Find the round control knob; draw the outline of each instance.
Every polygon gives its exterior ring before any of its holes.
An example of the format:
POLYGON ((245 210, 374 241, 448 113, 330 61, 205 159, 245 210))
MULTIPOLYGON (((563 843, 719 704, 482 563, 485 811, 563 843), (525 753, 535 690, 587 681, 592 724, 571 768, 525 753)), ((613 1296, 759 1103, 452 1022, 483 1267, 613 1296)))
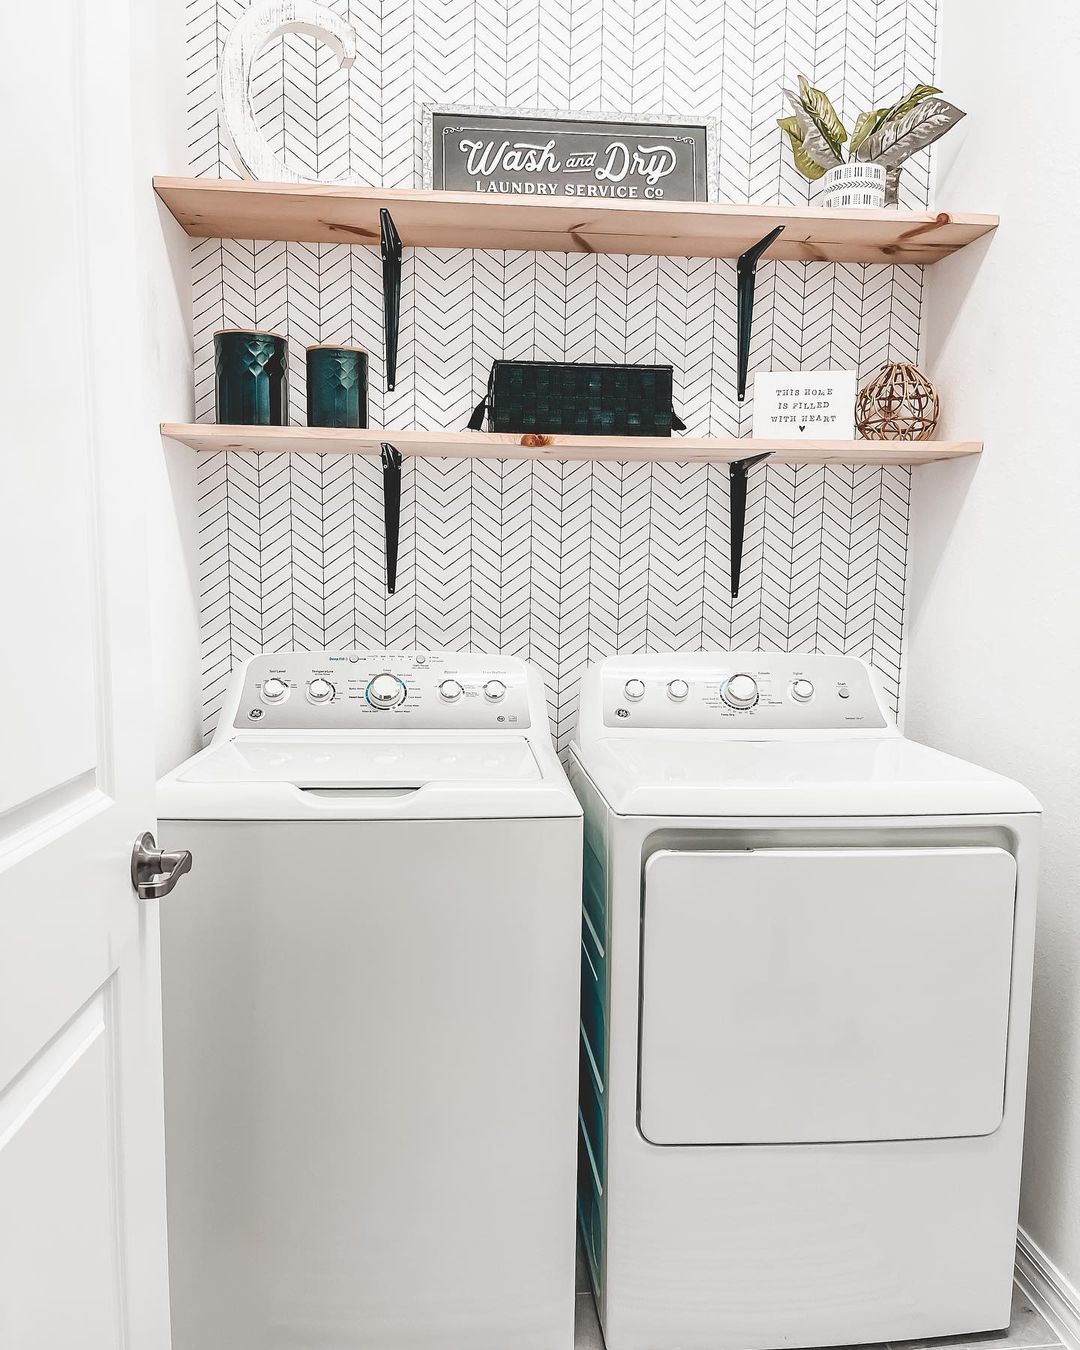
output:
POLYGON ((439 695, 444 701, 452 703, 457 701, 463 696, 464 690, 462 685, 455 679, 445 679, 439 684, 438 689, 439 695))
POLYGON ((722 698, 728 706, 737 709, 744 709, 752 707, 758 699, 758 688, 755 678, 743 672, 730 677, 722 689, 722 698))
POLYGON ((369 682, 366 689, 366 696, 370 704, 377 708, 387 709, 402 703, 406 697, 407 689, 401 680, 387 671, 373 677, 369 682))
POLYGON ((310 700, 316 703, 324 703, 333 699, 335 692, 335 686, 327 680, 322 678, 315 678, 308 683, 307 693, 310 700))
POLYGON ((792 683, 790 687, 790 691, 792 698, 799 702, 805 703, 810 701, 814 694, 814 685, 809 679, 803 678, 796 678, 792 683))
POLYGON ((645 691, 645 685, 642 680, 634 678, 626 681, 623 691, 625 698, 630 701, 638 701, 644 697, 645 691))
POLYGON ((501 680, 493 679, 486 682, 483 687, 484 697, 491 702, 497 702, 502 700, 506 693, 506 686, 501 680))
POLYGON ((673 700, 682 701, 688 697, 689 691, 689 684, 683 679, 677 678, 668 682, 667 687, 668 694, 673 700))
POLYGON ((288 694, 288 686, 286 682, 276 677, 271 677, 264 680, 262 684, 261 693, 264 700, 271 703, 281 702, 288 694))

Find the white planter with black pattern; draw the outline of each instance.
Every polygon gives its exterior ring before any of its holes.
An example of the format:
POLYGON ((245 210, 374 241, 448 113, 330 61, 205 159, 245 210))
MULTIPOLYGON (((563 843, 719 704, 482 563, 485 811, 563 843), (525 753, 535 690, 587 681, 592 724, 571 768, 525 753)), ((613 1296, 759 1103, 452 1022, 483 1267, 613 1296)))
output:
POLYGON ((886 169, 882 165, 866 162, 852 162, 842 164, 828 170, 822 180, 823 190, 819 200, 820 205, 830 208, 881 208, 885 207, 886 187, 886 169))

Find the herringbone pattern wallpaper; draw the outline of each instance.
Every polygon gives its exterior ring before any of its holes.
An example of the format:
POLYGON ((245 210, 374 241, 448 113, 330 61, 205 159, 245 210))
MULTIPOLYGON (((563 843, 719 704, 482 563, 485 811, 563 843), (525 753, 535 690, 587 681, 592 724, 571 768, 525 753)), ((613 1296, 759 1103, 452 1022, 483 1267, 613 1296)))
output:
MULTIPOLYGON (((870 659, 899 697, 909 483, 906 469, 773 467, 752 473, 742 594, 734 605, 727 591, 727 485, 724 467, 430 461, 405 463, 399 593, 388 600, 382 582, 381 486, 376 461, 355 457, 221 454, 201 462, 200 548, 203 592, 205 728, 211 731, 232 664, 259 648, 420 645, 502 650, 531 658, 544 670, 560 746, 572 731, 582 665, 613 651, 769 646, 854 652, 870 659)), ((328 50, 297 34, 263 57, 256 81, 263 125, 281 155, 311 171, 403 187, 419 183, 419 109, 425 101, 719 117, 721 197, 731 200, 805 202, 808 186, 792 171, 776 130, 781 83, 802 70, 834 94, 848 118, 933 75, 937 0, 499 0, 328 0, 357 27, 361 52, 351 73, 338 71, 328 50)), ((192 245, 198 418, 213 420, 212 332, 221 326, 268 327, 291 339, 291 420, 306 421, 302 348, 316 341, 358 342, 371 352, 373 425, 462 428, 495 357, 672 363, 677 405, 692 434, 750 434, 751 405, 734 401, 735 265, 726 261, 406 249, 397 392, 383 393, 380 272, 376 251, 363 247, 213 240, 192 245)), ((764 263, 759 270, 753 368, 856 367, 864 377, 885 359, 917 359, 921 297, 919 269, 764 263)), ((215 112, 216 59, 241 0, 191 0, 188 9, 191 162, 197 174, 232 176, 215 112)), ((924 204, 929 180, 925 154, 904 175, 904 204, 924 204)))

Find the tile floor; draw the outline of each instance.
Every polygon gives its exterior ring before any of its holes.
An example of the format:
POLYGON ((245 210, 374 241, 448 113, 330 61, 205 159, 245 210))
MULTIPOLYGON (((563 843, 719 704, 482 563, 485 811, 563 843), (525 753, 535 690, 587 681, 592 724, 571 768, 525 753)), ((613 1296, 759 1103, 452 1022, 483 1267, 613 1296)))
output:
MULTIPOLYGON (((970 1347, 974 1350, 984 1346, 989 1350, 1036 1350, 1041 1347, 1061 1347, 1061 1340, 1019 1289, 1014 1287, 1011 1324, 1008 1330, 976 1336, 958 1336, 934 1340, 911 1341, 896 1344, 916 1350, 928 1350, 932 1347, 946 1346, 953 1350, 959 1347, 970 1347)), ((579 1261, 576 1319, 575 1350, 604 1350, 604 1345, 586 1275, 579 1261)), ((846 1346, 843 1350, 857 1350, 846 1346)))

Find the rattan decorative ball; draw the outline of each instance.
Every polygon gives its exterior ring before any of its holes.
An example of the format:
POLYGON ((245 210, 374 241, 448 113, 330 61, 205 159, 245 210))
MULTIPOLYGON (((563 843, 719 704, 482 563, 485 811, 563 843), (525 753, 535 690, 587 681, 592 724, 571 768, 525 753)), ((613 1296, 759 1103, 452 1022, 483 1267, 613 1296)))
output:
POLYGON ((937 425, 940 410, 938 394, 930 380, 911 364, 891 363, 883 366, 859 392, 856 405, 856 425, 863 438, 873 440, 926 440, 932 437, 937 425))

